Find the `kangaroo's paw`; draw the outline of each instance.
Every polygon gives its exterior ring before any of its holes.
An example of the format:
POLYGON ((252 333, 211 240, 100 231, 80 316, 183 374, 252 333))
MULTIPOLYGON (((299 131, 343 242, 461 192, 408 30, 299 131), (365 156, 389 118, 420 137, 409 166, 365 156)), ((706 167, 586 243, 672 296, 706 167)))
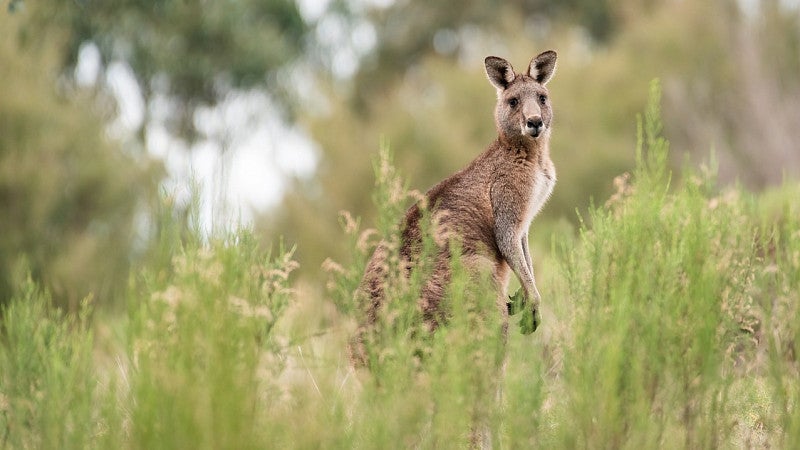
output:
POLYGON ((541 322, 541 318, 538 309, 529 308, 525 308, 519 322, 520 331, 523 335, 527 335, 535 332, 541 322))

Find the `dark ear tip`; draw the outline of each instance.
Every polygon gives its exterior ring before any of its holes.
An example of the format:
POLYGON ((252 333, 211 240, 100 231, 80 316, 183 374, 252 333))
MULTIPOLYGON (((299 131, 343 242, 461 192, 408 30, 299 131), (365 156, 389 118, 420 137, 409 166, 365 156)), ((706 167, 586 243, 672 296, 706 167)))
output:
POLYGON ((495 56, 487 56, 484 61, 486 65, 490 65, 488 64, 499 62, 503 60, 502 58, 495 56))
POLYGON ((551 49, 543 52, 539 55, 540 57, 543 56, 551 57, 554 59, 558 58, 556 57, 558 56, 556 51, 551 49))

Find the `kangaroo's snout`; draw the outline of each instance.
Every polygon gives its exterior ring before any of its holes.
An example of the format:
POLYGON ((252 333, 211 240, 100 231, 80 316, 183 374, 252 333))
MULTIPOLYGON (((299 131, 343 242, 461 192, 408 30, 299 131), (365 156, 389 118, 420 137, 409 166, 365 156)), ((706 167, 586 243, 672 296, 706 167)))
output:
POLYGON ((538 137, 542 131, 543 125, 543 119, 539 116, 528 117, 525 124, 525 133, 533 137, 538 137))

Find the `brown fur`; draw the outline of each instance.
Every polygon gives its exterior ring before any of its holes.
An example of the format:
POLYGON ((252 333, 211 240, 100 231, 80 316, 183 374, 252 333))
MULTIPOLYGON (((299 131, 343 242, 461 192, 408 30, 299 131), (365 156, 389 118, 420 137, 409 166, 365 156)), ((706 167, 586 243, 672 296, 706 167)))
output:
MULTIPOLYGON (((528 244, 528 228, 551 193, 556 180, 555 168, 549 156, 549 140, 553 116, 546 84, 555 71, 556 52, 548 51, 534 57, 525 73, 517 74, 509 63, 501 58, 490 56, 485 59, 487 77, 497 90, 495 121, 499 137, 465 168, 437 184, 425 194, 433 215, 435 240, 439 248, 432 274, 423 288, 419 304, 426 323, 431 331, 440 325, 441 317, 439 306, 450 279, 450 272, 448 239, 455 237, 461 242, 463 256, 467 262, 488 261, 492 267, 492 278, 498 289, 498 308, 503 318, 504 333, 508 326, 507 287, 511 271, 515 273, 534 312, 538 310, 540 296, 536 287, 528 244)), ((367 363, 362 334, 375 322, 384 298, 383 286, 387 248, 382 244, 376 250, 367 266, 359 294, 366 299, 366 320, 351 346, 351 357, 357 366, 367 363)), ((419 223, 422 213, 418 203, 409 209, 404 218, 400 255, 408 275, 419 255, 422 239, 419 223)))

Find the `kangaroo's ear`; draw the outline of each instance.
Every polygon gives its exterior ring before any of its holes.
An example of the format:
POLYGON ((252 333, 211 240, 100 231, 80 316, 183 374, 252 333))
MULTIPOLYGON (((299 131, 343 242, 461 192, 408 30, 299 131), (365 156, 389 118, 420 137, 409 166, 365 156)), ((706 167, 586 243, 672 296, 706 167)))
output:
POLYGON ((490 81, 497 89, 502 90, 506 89, 511 82, 515 79, 516 75, 510 63, 502 58, 491 56, 485 57, 485 63, 486 73, 490 81))
POLYGON ((555 72, 556 66, 557 52, 550 50, 548 50, 533 58, 529 66, 528 75, 535 79, 539 83, 543 85, 549 81, 555 72))

